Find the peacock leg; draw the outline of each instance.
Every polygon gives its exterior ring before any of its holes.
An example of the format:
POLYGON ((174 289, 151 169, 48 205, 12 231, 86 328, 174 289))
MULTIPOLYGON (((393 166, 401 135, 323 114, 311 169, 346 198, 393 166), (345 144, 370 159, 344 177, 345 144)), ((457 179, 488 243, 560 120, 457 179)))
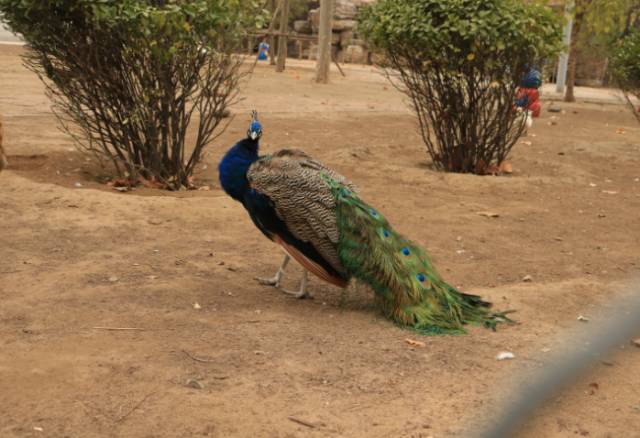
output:
POLYGON ((308 272, 305 268, 303 274, 300 285, 300 289, 297 291, 292 291, 280 289, 285 293, 299 299, 309 298, 313 298, 309 291, 307 290, 308 280, 308 272))
POLYGON ((279 287, 281 281, 284 274, 284 271, 290 259, 289 255, 285 253, 285 255, 280 267, 279 268, 274 277, 270 278, 264 278, 256 277, 256 279, 260 284, 264 285, 273 286, 277 288, 279 287))

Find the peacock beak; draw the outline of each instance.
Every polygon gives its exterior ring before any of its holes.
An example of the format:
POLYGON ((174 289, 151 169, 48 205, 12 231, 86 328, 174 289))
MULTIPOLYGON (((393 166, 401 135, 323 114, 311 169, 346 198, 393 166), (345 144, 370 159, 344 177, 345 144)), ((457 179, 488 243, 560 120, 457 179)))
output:
POLYGON ((250 137, 252 140, 256 140, 258 137, 258 133, 254 131, 251 131, 250 133, 250 137))

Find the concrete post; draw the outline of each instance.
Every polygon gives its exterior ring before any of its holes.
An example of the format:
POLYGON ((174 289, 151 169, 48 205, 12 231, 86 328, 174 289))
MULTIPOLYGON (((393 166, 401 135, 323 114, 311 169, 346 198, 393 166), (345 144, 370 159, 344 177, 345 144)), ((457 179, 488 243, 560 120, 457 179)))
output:
POLYGON ((333 14, 333 0, 321 0, 320 9, 320 21, 318 41, 318 58, 316 66, 316 82, 328 84, 331 59, 332 16, 333 14))
POLYGON ((569 50, 571 42, 571 36, 573 24, 573 11, 574 1, 567 1, 565 8, 565 14, 567 19, 567 23, 564 28, 563 33, 563 42, 565 46, 565 50, 560 54, 556 78, 556 91, 564 95, 566 82, 569 56, 569 50))

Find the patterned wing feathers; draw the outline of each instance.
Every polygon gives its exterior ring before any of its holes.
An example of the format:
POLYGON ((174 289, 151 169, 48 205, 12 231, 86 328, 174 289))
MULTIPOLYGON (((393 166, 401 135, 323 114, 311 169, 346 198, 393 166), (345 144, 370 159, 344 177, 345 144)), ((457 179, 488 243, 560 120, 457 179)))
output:
POLYGON ((247 175, 252 188, 270 198, 275 206, 276 212, 296 238, 310 243, 337 272, 345 273, 336 250, 340 235, 336 219, 336 202, 335 197, 322 174, 326 174, 350 187, 354 186, 343 177, 299 150, 281 150, 273 155, 264 157, 252 165, 247 175))

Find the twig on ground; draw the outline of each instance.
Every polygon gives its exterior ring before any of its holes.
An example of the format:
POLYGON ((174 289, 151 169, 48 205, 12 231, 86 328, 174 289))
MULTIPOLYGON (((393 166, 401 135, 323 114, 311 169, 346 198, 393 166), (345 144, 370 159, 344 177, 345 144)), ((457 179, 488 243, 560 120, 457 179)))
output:
POLYGON ((92 327, 92 329, 97 330, 119 331, 143 331, 148 330, 144 328, 132 327, 106 327, 98 326, 96 327, 92 327))
POLYGON ((312 423, 297 418, 292 416, 290 416, 287 418, 291 421, 310 428, 316 428, 316 425, 312 423))
POLYGON ((197 362, 206 363, 212 363, 216 361, 209 359, 205 359, 194 356, 185 350, 181 350, 186 356, 193 360, 197 362))
POLYGON ((123 421, 136 410, 148 399, 157 393, 157 391, 148 394, 128 411, 124 414, 115 420, 116 424, 123 421))

